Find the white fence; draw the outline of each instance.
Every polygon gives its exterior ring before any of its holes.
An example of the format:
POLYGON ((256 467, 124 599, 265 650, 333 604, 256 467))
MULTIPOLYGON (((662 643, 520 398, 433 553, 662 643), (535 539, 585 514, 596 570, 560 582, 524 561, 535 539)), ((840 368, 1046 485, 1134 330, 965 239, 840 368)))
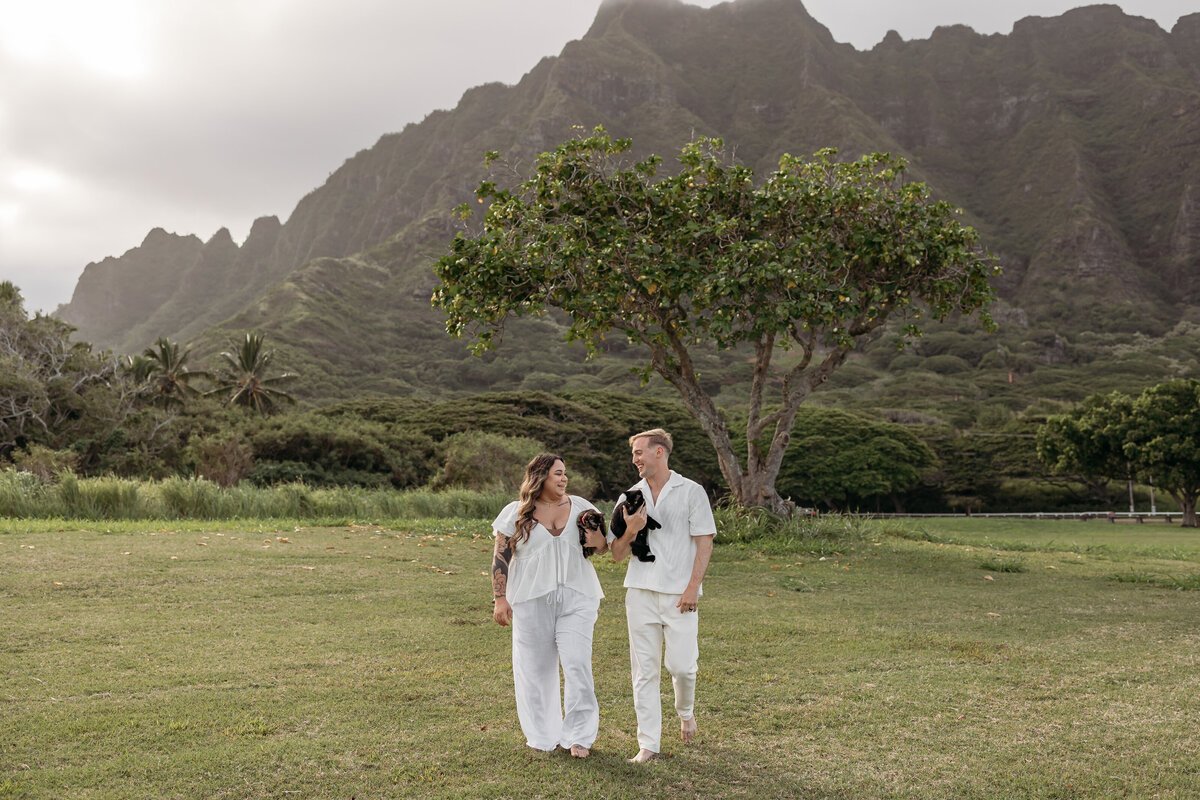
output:
POLYGON ((1171 525, 1183 515, 1179 512, 1124 512, 1096 511, 1092 512, 1037 512, 1015 513, 864 513, 860 516, 875 519, 908 518, 1015 518, 1045 520, 1066 520, 1089 521, 1098 520, 1113 523, 1121 521, 1141 523, 1161 521, 1171 525))

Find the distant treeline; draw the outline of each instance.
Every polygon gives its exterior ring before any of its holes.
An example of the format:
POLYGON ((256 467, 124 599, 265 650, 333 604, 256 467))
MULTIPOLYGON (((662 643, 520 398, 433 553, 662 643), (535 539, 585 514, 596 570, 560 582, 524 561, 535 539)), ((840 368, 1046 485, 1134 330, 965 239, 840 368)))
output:
MULTIPOLYGON (((494 393, 440 402, 405 399, 374 399, 348 402, 313 410, 287 410, 268 417, 203 401, 163 414, 151 436, 146 428, 125 429, 97 451, 93 440, 59 450, 37 445, 10 453, 12 464, 41 486, 77 475, 111 475, 134 479, 170 479, 152 493, 170 516, 191 493, 216 491, 220 487, 242 487, 241 498, 249 488, 284 484, 343 490, 471 490, 504 497, 515 493, 524 463, 540 450, 559 453, 569 465, 572 492, 610 500, 638 479, 629 461, 627 436, 651 426, 665 426, 676 438, 671 466, 701 482, 717 500, 725 491, 713 450, 697 423, 678 404, 658 399, 590 391, 557 395, 542 393, 494 393)), ((1041 477, 1032 438, 1019 432, 992 436, 964 436, 936 426, 899 424, 814 406, 801 411, 778 484, 782 493, 800 504, 824 510, 944 511, 1094 509, 1099 502, 1068 483, 1054 484, 1041 477)), ((108 501, 118 507, 150 500, 128 484, 110 484, 108 501)), ((0 513, 21 513, 12 500, 0 513)), ((233 510, 243 500, 229 499, 233 510)))

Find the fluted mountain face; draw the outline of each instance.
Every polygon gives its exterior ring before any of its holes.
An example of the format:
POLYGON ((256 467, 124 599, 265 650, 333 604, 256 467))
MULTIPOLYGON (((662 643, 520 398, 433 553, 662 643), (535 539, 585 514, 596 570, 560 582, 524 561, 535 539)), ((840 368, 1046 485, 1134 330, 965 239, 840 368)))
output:
POLYGON ((606 126, 613 135, 633 137, 636 154, 671 154, 693 135, 722 135, 741 161, 765 174, 783 152, 804 153, 835 145, 848 157, 879 149, 909 158, 912 174, 962 208, 1007 269, 997 285, 1013 325, 1068 340, 1084 332, 1161 334, 1199 318, 1191 309, 1200 292, 1200 16, 1186 16, 1169 32, 1111 6, 1088 6, 1054 18, 1026 18, 1008 35, 981 36, 962 26, 939 28, 929 40, 906 42, 893 33, 868 52, 837 43, 797 0, 740 0, 705 10, 670 0, 611 0, 601 8, 590 30, 555 58, 546 58, 515 86, 487 85, 467 91, 454 111, 440 111, 348 159, 323 186, 302 199, 284 226, 261 221, 241 249, 220 233, 207 244, 157 231, 123 257, 89 265, 62 316, 97 343, 133 351, 160 335, 199 339, 201 349, 217 347, 229 333, 255 326, 273 332, 300 370, 321 380, 306 391, 317 397, 485 388, 607 385, 626 370, 581 363, 582 354, 555 341, 560 328, 552 319, 513 326, 499 361, 470 360, 462 344, 447 340, 427 302, 434 281, 428 267, 455 231, 448 209, 473 197, 485 150, 497 150, 524 166, 581 127, 606 126))

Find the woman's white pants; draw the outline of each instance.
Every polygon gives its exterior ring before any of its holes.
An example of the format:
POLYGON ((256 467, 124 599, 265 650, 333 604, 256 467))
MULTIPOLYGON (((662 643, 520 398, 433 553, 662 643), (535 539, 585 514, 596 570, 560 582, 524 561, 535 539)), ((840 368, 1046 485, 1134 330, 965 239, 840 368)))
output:
POLYGON ((590 749, 598 733, 599 713, 591 667, 593 632, 600 601, 564 586, 542 597, 513 604, 513 670, 518 718, 529 747, 541 750, 552 750, 559 746, 567 748, 577 744, 590 749), (560 665, 563 690, 560 698, 560 665))
POLYGON ((635 709, 638 725, 637 735, 639 747, 656 753, 661 751, 662 712, 660 686, 665 645, 666 666, 672 678, 676 711, 681 719, 693 718, 696 681, 698 670, 698 612, 680 612, 676 606, 681 596, 630 587, 626 595, 626 612, 630 646, 632 679, 635 709))

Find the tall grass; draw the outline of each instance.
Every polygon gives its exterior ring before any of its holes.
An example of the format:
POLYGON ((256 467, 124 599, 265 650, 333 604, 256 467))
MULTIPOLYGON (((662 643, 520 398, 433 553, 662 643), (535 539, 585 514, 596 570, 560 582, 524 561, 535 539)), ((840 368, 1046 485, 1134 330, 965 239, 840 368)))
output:
POLYGON ((82 478, 65 471, 54 481, 44 481, 29 473, 8 469, 0 471, 0 516, 31 519, 136 520, 306 519, 329 524, 397 519, 446 518, 492 518, 512 497, 502 492, 363 489, 358 487, 316 488, 297 483, 262 488, 245 484, 225 489, 205 479, 172 477, 159 481, 142 481, 111 477, 82 478))
POLYGON ((870 533, 878 533, 880 526, 861 517, 838 515, 779 517, 763 509, 722 507, 714 511, 721 543, 771 553, 811 552, 816 553, 836 552, 838 548, 863 539, 870 533))

